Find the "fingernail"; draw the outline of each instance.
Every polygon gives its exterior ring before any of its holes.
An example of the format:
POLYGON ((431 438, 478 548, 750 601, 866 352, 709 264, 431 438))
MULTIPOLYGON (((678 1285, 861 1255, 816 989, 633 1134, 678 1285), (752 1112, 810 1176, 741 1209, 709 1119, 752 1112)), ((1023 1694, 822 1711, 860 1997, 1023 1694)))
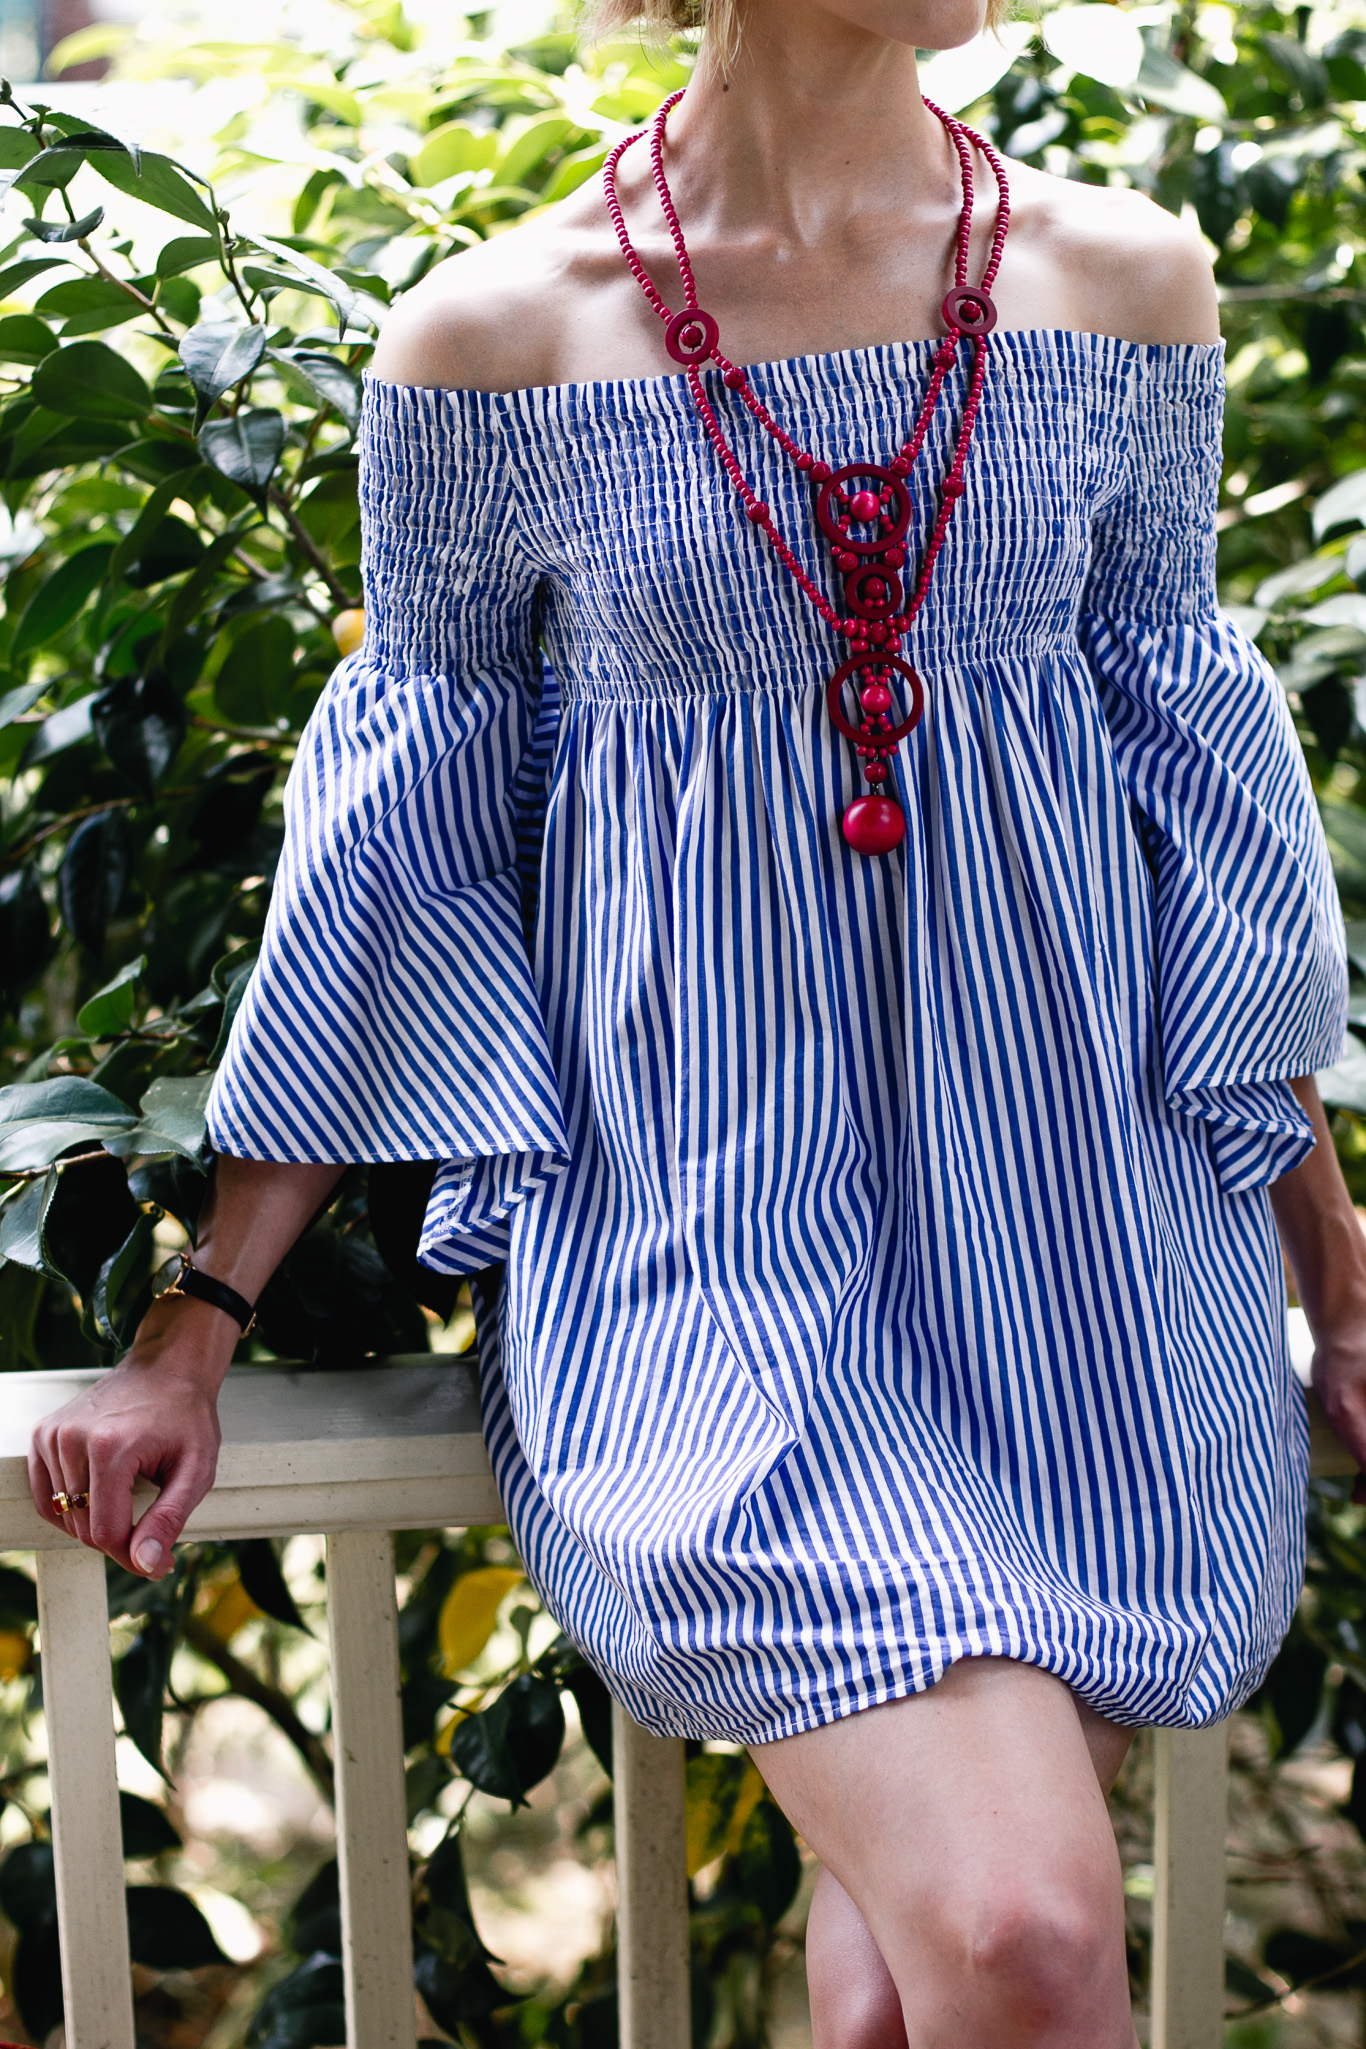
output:
POLYGON ((163 1548, 159 1542, 149 1539, 137 1546, 132 1555, 135 1564, 140 1571, 149 1574, 155 1571, 163 1556, 163 1548))

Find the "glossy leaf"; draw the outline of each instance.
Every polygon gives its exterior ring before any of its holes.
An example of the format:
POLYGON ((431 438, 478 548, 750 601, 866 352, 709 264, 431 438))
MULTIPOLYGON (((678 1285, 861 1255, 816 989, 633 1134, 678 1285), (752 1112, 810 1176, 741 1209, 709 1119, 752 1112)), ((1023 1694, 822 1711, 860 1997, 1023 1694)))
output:
POLYGON ((215 220, 212 208, 183 172, 169 159, 154 152, 143 151, 139 165, 135 165, 131 155, 101 154, 91 157, 93 166, 105 180, 126 195, 197 227, 214 230, 215 220))
POLYGON ((756 1906, 769 1928, 775 1927, 792 1904, 801 1881, 801 1862, 792 1827, 771 1799, 762 1796, 755 1804, 745 1824, 735 1858, 735 1877, 746 1899, 756 1906))
POLYGON ((43 1233, 47 1213, 57 1189, 59 1177, 54 1170, 41 1178, 28 1181, 13 1192, 0 1211, 0 1258, 35 1271, 44 1270, 43 1233))
POLYGON ((17 314, 0 319, 0 362, 37 364, 58 347, 58 338, 50 326, 35 315, 17 314))
POLYGON ((175 237, 163 246, 157 257, 156 271, 159 279, 167 279, 178 276, 186 270, 216 261, 218 253, 218 244, 213 236, 175 237))
POLYGON ((62 346, 46 356, 35 371, 31 388, 36 401, 55 412, 81 419, 124 422, 142 418, 151 408, 151 391, 130 362, 101 341, 78 341, 62 346))
POLYGON ((63 919, 72 936, 95 955, 102 951, 107 924, 123 904, 131 871, 132 850, 126 813, 120 809, 101 812, 79 824, 69 841, 59 874, 59 893, 63 919))
POLYGON ((155 1857, 182 1847, 182 1838, 163 1808, 146 1799, 122 1789, 119 1796, 123 1849, 125 1858, 136 1859, 155 1857))
POLYGON ((260 326, 228 326, 220 322, 199 324, 181 338, 178 352, 199 400, 201 421, 214 402, 226 391, 252 373, 260 362, 266 348, 267 330, 260 326))
POLYGON ((79 614, 102 582, 115 549, 114 543, 98 541, 80 550, 61 563, 34 594, 18 622, 11 648, 11 659, 21 659, 58 636, 79 614))
POLYGON ((533 1674, 522 1674, 507 1686, 492 1704, 457 1724, 448 1749, 452 1764, 479 1790, 510 1801, 514 1807, 525 1804, 527 1794, 550 1773, 558 1759, 565 1731, 563 1710, 556 1685, 533 1674))
POLYGON ((285 429, 283 416, 277 410, 256 408, 227 419, 210 421, 199 432, 199 446, 205 460, 262 505, 283 448, 285 429))
POLYGON ((64 2014, 59 1936, 54 1922, 37 1933, 22 1932, 16 1945, 9 1974, 11 1992, 25 2030, 37 2041, 45 2041, 51 2032, 61 2024, 64 2014))
POLYGON ((39 1840, 13 1846, 0 1863, 0 1911, 22 1935, 40 1935, 54 1924, 57 1916, 54 1859, 51 1842, 39 1840))
POLYGON ((234 640, 214 682, 214 698, 225 719, 250 727, 266 727, 293 678, 296 635, 288 620, 277 613, 251 621, 234 640))
POLYGON ((29 234, 46 244, 78 243, 86 239, 98 229, 104 218, 104 208, 97 207, 75 221, 46 221, 40 218, 27 218, 24 225, 29 234))
POLYGON ((0 876, 0 999, 6 1009, 13 1010, 32 981, 46 963, 51 950, 51 924, 47 903, 34 865, 28 862, 0 876))
POLYGON ((286 1921, 285 1933, 291 1948, 299 1955, 309 1957, 321 1952, 328 1957, 341 1957, 341 1928, 338 1863, 334 1856, 323 1864, 296 1901, 286 1921))
POLYGON ((186 732, 187 716, 182 700, 163 671, 154 670, 143 676, 122 678, 97 697, 92 708, 93 728, 110 762, 145 795, 151 796, 175 757, 186 732))
POLYGON ((129 1128, 106 1141, 109 1151, 119 1158, 173 1152, 198 1163, 206 1141, 205 1113, 213 1076, 208 1072, 185 1078, 163 1078, 153 1082, 141 1099, 139 1120, 129 1128))
POLYGON ((299 1612, 282 1572, 276 1546, 271 1540, 263 1538, 239 1542, 235 1547, 239 1573, 243 1587, 258 1608, 273 1619, 308 1634, 308 1626, 299 1612))
POLYGON ((138 1637, 116 1666, 116 1694, 126 1731, 144 1758, 164 1777, 161 1755, 163 1706, 178 1630, 167 1614, 148 1614, 138 1637))
POLYGON ((127 1889, 130 1952, 133 1962, 158 1970, 184 1970, 228 1962, 215 1940, 201 1909, 188 1895, 172 1887, 135 1886, 127 1889))

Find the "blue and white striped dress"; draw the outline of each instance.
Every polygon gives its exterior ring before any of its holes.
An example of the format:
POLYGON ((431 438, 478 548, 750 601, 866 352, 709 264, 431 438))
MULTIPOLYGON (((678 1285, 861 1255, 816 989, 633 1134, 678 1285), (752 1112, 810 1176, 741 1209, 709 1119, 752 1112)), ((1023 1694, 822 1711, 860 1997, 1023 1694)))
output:
MULTIPOLYGON (((1214 603, 1213 542, 1222 352, 1053 331, 998 334, 963 498, 910 649, 930 706, 895 767, 909 834, 894 856, 864 860, 845 847, 837 821, 858 787, 851 748, 830 729, 822 689, 840 650, 743 516, 676 376, 491 394, 368 385, 363 438, 367 639, 336 673, 300 745, 266 944, 214 1091, 209 1125, 220 1152, 271 1161, 440 1160, 422 1256, 451 1274, 507 1265, 479 1284, 487 1433, 516 1542, 545 1601, 636 1717, 660 1732, 764 1742, 929 1685, 959 1656, 997 1653, 1044 1667, 1117 1722, 1193 1725, 1227 1713, 1260 1679, 1288 1622, 1299 1582, 1307 1433, 1286 1357, 1282 1276, 1265 1188, 1313 1143, 1287 1081, 1339 1056, 1346 1008, 1343 940, 1323 837, 1277 679, 1214 603)), ((928 341, 762 365, 754 385, 800 440, 832 463, 895 449, 929 370, 928 341)), ((834 596, 805 483, 727 394, 718 392, 750 480, 834 596)), ((923 535, 964 381, 913 484, 923 535)))

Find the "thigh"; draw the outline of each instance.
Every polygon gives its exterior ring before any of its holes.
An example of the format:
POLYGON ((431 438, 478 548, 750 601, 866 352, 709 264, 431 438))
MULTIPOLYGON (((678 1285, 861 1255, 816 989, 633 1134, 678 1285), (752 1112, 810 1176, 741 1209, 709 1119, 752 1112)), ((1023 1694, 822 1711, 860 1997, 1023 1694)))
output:
POLYGON ((1083 1712, 1068 1688, 1050 1675, 1008 1660, 975 1658, 958 1663, 931 1690, 753 1750, 755 1761, 781 1806, 861 1912, 900 1989, 924 1984, 991 1948, 1003 1927, 1044 1939, 1056 1928, 1059 1950, 1107 1958, 1114 2005, 1124 1997, 1122 1875, 1103 1793, 1121 1764, 1130 1736, 1090 1711, 1083 1712))

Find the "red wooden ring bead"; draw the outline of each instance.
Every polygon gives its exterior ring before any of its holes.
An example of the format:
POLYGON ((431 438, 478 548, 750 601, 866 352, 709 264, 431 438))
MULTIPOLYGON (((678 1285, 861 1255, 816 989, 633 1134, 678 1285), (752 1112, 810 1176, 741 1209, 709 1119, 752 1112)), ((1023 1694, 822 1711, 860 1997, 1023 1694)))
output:
POLYGON ((844 662, 831 678, 827 688, 827 704, 831 719, 837 731, 856 745, 866 744, 866 735, 847 721, 839 699, 844 686, 858 672, 875 667, 882 676, 893 670, 907 682, 911 708, 909 716, 900 724, 877 734, 879 748, 891 749, 914 730, 924 713, 924 690, 920 679, 912 667, 901 658, 883 652, 875 655, 865 654, 854 655, 844 662))
POLYGON ((671 357, 682 365, 695 366, 708 361, 715 350, 719 336, 718 322, 701 307, 685 308, 671 318, 666 331, 666 347, 671 357))
POLYGON ((911 497, 901 478, 887 468, 867 463, 854 463, 840 468, 822 482, 816 504, 816 518, 821 531, 833 547, 861 555, 880 554, 901 540, 908 531, 911 515, 911 497), (891 491, 891 505, 886 510, 892 524, 868 540, 857 539, 842 530, 833 515, 832 500, 837 489, 848 480, 873 478, 891 491))
POLYGON ((885 562, 876 560, 864 563, 847 576, 844 588, 845 600, 850 611, 863 620, 885 621, 902 602, 903 592, 901 580, 885 562), (879 599, 869 595, 867 587, 877 581, 883 586, 883 594, 879 599))
POLYGON ((942 315, 947 325, 956 332, 970 336, 983 336, 992 332, 997 323, 997 312, 989 295, 979 287, 954 286, 942 301, 942 315))

